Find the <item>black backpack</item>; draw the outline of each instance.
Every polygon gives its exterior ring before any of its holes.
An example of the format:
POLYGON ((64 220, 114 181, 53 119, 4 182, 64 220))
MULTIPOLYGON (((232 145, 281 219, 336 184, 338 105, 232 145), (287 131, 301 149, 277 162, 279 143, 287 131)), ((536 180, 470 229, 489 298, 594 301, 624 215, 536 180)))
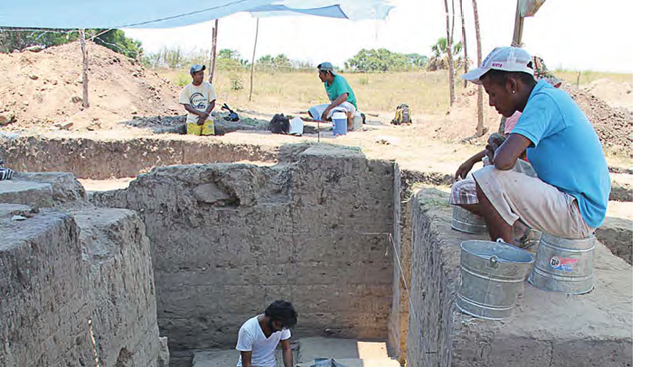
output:
POLYGON ((396 109, 395 117, 391 122, 391 123, 396 125, 407 124, 412 124, 410 109, 408 105, 406 104, 400 104, 396 109))
POLYGON ((269 124, 269 129, 272 133, 279 134, 288 134, 290 130, 290 126, 289 119, 282 114, 275 114, 271 120, 269 124))

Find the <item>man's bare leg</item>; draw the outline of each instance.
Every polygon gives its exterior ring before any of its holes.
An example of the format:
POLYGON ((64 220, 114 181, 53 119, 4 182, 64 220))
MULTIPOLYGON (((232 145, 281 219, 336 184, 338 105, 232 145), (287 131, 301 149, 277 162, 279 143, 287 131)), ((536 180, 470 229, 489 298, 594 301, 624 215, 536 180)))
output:
POLYGON ((353 131, 354 125, 354 117, 350 111, 348 111, 347 114, 347 130, 349 131, 353 131))
POLYGON ((488 228, 488 231, 492 240, 495 241, 499 238, 510 244, 514 244, 513 231, 513 227, 508 224, 499 214, 498 212, 490 202, 478 183, 477 183, 476 187, 480 210, 488 228))
MULTIPOLYGON (((525 235, 528 228, 521 220, 517 220, 513 225, 513 238, 519 240, 525 235)), ((474 214, 482 217, 479 204, 457 204, 457 206, 469 211, 474 214)))

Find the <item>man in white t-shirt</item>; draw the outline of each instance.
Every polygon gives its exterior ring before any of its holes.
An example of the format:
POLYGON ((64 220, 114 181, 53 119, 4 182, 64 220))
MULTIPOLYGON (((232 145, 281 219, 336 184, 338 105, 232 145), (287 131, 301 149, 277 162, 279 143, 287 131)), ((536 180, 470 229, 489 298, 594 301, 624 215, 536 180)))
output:
POLYGON ((205 65, 193 65, 190 69, 190 73, 192 77, 192 82, 184 87, 180 94, 179 101, 185 108, 188 113, 186 122, 187 128, 187 134, 196 135, 215 135, 214 123, 210 115, 215 106, 216 96, 214 88, 210 83, 204 81, 204 77, 205 65))
POLYGON ((274 352, 278 344, 281 344, 284 367, 293 367, 293 360, 291 348, 289 340, 291 336, 290 328, 294 326, 297 322, 297 313, 290 302, 279 300, 269 305, 263 314, 254 317, 246 321, 239 330, 236 348, 241 354, 238 362, 237 367, 276 367, 276 363, 274 352))

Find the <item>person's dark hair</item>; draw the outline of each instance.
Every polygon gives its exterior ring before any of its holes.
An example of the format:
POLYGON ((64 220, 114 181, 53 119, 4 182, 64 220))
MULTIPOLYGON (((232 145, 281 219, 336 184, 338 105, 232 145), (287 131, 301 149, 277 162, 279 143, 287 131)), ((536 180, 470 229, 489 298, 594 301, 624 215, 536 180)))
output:
POLYGON ((297 324, 297 319, 298 315, 291 303, 283 300, 276 300, 268 306, 265 312, 265 316, 269 317, 273 321, 278 321, 282 322, 284 328, 290 328, 297 324))
MULTIPOLYGON (((489 77, 491 81, 495 82, 501 86, 505 86, 506 79, 510 77, 518 79, 522 81, 526 85, 535 85, 536 81, 534 77, 530 74, 523 72, 512 72, 500 70, 492 69, 479 78, 482 80, 487 77, 489 77)), ((527 65, 532 69, 532 62, 527 65)))

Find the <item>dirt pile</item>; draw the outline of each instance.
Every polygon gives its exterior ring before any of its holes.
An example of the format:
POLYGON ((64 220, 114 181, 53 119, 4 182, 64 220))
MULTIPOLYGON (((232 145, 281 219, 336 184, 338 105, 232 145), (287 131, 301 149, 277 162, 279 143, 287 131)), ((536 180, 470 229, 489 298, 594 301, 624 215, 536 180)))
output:
MULTIPOLYGON (((571 96, 585 113, 591 122, 606 149, 611 152, 629 157, 633 157, 633 115, 631 111, 625 108, 612 106, 592 93, 590 89, 584 89, 578 88, 565 82, 561 88, 571 96)), ((464 139, 474 134, 477 121, 476 89, 470 87, 457 94, 456 102, 445 118, 445 122, 435 129, 439 138, 455 141, 460 140, 476 144, 483 144, 488 135, 480 138, 464 139)), ((488 129, 488 133, 497 131, 501 118, 489 104, 487 96, 484 94, 484 126, 488 129)))
POLYGON ((82 106, 82 58, 79 42, 49 48, 37 53, 27 51, 9 54, 0 54, 0 115, 13 117, 15 122, 7 126, 14 128, 32 128, 58 126, 67 130, 102 129, 110 128, 122 121, 130 120, 135 116, 177 115, 183 112, 176 101, 180 88, 141 66, 136 61, 91 42, 87 43, 89 62, 89 100, 92 108, 86 110, 82 106))
POLYGON ((585 113, 591 122, 605 148, 613 152, 631 157, 633 156, 633 113, 628 109, 617 107, 613 107, 588 91, 580 89, 569 84, 564 84, 561 88, 571 95, 571 96, 585 113))
POLYGON ((610 105, 614 107, 622 107, 631 110, 633 109, 633 85, 631 82, 617 81, 605 78, 595 80, 587 85, 581 86, 582 89, 597 96, 599 98, 606 101, 610 105))
POLYGON ((477 113, 478 113, 477 100, 477 88, 473 85, 468 85, 467 89, 459 88, 456 89, 456 100, 452 108, 450 108, 442 120, 433 127, 436 138, 455 142, 467 142, 473 144, 484 145, 489 133, 497 131, 500 123, 501 117, 490 105, 487 97, 484 93, 483 104, 484 127, 488 129, 488 133, 485 138, 471 139, 467 139, 475 135, 478 122, 477 113))

